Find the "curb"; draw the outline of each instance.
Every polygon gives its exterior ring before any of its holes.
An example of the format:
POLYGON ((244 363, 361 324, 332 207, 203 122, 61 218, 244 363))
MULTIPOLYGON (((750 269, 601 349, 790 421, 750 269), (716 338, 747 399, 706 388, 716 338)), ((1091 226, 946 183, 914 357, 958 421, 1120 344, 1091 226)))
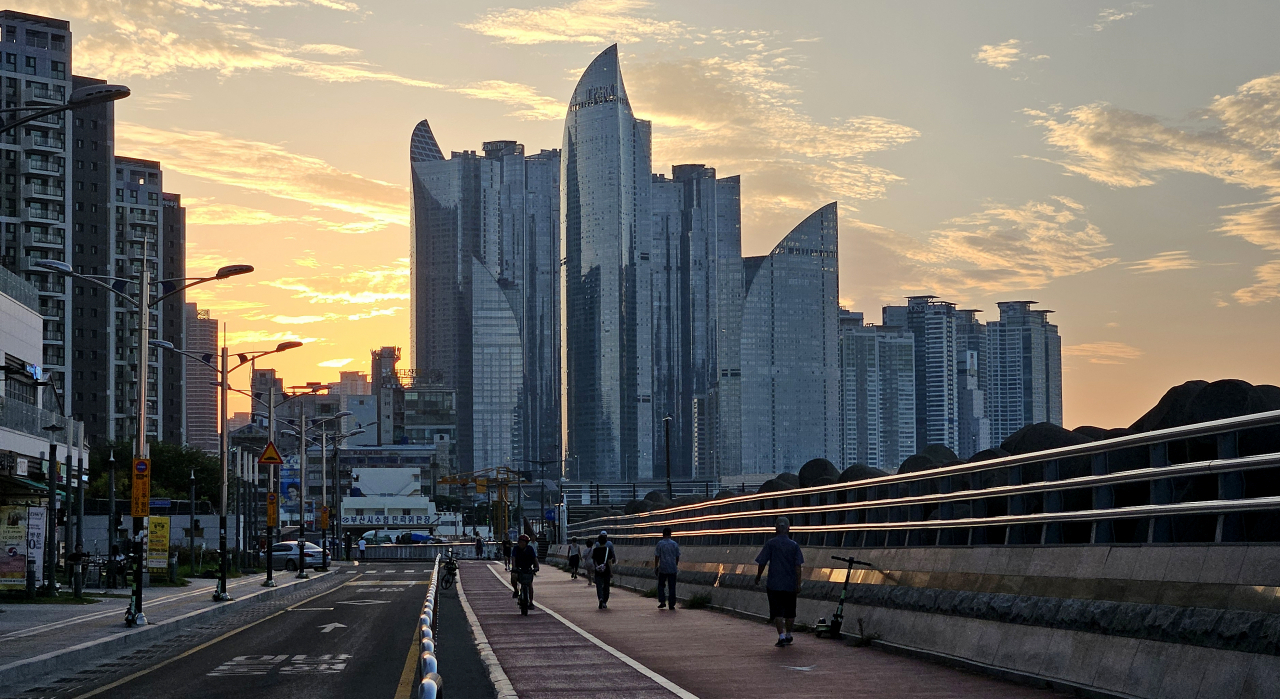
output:
POLYGON ((106 656, 115 656, 124 650, 167 638, 206 620, 239 608, 239 604, 251 601, 265 601, 287 590, 293 591, 310 582, 325 578, 333 572, 316 573, 306 580, 284 586, 263 589, 212 607, 197 610, 153 624, 105 637, 92 640, 0 666, 0 686, 12 686, 51 674, 62 672, 106 656))
POLYGON ((476 642, 478 652, 488 671, 490 679, 495 689, 497 699, 519 699, 512 684, 499 663, 488 641, 472 608, 469 604, 463 589, 461 575, 459 575, 455 588, 476 642))

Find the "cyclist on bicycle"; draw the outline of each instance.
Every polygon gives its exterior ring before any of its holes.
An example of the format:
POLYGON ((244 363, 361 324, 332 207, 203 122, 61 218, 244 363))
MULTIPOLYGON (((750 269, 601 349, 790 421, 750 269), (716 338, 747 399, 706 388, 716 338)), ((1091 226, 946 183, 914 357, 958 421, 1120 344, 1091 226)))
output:
POLYGON ((536 549, 531 545, 529 536, 521 534, 512 555, 512 575, 517 584, 512 597, 518 597, 520 586, 524 586, 528 593, 528 598, 531 605, 533 598, 533 579, 539 568, 536 549))

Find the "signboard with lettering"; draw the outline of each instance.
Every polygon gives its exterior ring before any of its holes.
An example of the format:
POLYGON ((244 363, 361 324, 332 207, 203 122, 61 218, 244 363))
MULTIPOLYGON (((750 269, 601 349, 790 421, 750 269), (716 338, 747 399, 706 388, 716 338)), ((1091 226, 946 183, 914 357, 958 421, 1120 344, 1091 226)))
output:
POLYGON ((133 469, 131 493, 131 517, 148 517, 150 508, 150 459, 134 459, 133 464, 133 469))
POLYGON ((0 585, 25 585, 27 550, 27 516, 28 508, 24 506, 0 506, 0 585))
POLYGON ((406 525, 410 526, 421 525, 438 525, 438 518, 434 519, 428 515, 342 515, 342 522, 343 526, 356 525, 406 525))
POLYGON ((278 494, 270 491, 267 495, 267 505, 266 510, 267 526, 272 527, 277 527, 279 523, 278 494))
POLYGON ((151 516, 149 520, 147 551, 147 568, 165 570, 168 565, 170 536, 170 517, 151 516))
POLYGON ((42 507, 27 507, 27 556, 35 559, 36 579, 37 585, 43 584, 44 551, 47 531, 48 510, 42 507))

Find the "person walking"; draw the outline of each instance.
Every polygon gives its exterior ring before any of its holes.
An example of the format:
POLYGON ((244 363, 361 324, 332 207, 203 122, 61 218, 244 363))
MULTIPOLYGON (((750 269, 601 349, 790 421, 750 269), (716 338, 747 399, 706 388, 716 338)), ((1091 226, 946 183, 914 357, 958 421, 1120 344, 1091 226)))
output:
POLYGON ((476 536, 474 545, 475 551, 475 557, 478 559, 482 559, 484 550, 483 541, 479 536, 476 536))
POLYGON ((361 537, 358 542, 358 546, 359 558, 361 561, 365 561, 366 547, 367 543, 365 539, 361 537))
POLYGON ((607 531, 601 531, 596 542, 591 551, 593 569, 599 609, 606 609, 609 598, 612 566, 616 561, 616 557, 612 543, 607 540, 607 531))
POLYGON ((508 536, 503 539, 502 545, 504 561, 504 568, 509 571, 511 567, 512 545, 511 538, 508 536))
POLYGON ((778 517, 775 523, 775 537, 768 540, 754 561, 759 565, 755 582, 758 586, 767 566, 768 574, 766 589, 769 607, 770 620, 774 622, 778 635, 777 647, 789 646, 793 641, 792 633, 796 614, 796 602, 802 579, 803 556, 799 545, 789 537, 789 521, 784 517, 778 517))
POLYGON ((568 551, 568 564, 571 574, 571 579, 577 579, 578 575, 578 570, 581 560, 581 547, 576 537, 571 539, 568 551))
POLYGON ((672 528, 668 526, 663 528, 662 537, 657 543, 655 549, 655 569, 658 580, 657 591, 659 603, 658 609, 668 608, 672 610, 676 610, 676 580, 680 555, 680 549, 678 544, 672 537, 672 528))

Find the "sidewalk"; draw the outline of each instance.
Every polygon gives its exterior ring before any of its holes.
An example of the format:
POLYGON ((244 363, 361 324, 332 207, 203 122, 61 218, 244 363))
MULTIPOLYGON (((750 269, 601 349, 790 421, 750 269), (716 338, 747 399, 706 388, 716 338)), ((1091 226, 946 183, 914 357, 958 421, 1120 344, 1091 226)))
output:
MULTIPOLYGON (((129 603, 125 590, 118 590, 123 596, 103 598, 99 603, 89 605, 9 604, 0 605, 5 613, 0 615, 0 678, 12 679, 31 674, 42 661, 59 652, 79 646, 82 652, 97 644, 118 649, 127 638, 141 633, 148 639, 159 636, 157 626, 175 626, 175 622, 220 608, 234 607, 238 601, 254 598, 265 592, 279 590, 308 581, 296 579, 294 573, 277 572, 274 576, 277 588, 261 587, 266 573, 228 579, 228 591, 233 598, 232 602, 216 602, 211 599, 216 580, 194 579, 190 586, 144 588, 144 609, 148 622, 147 628, 125 628, 124 615, 129 603)), ((328 574, 312 573, 314 579, 328 574)))
MULTIPOLYGON (((706 610, 658 611, 656 601, 615 587, 607 610, 597 610, 594 588, 550 566, 544 566, 535 581, 535 600, 585 632, 683 690, 701 699, 735 699, 752 696, 824 699, 849 690, 898 697, 954 698, 993 697, 1044 699, 1054 694, 963 672, 928 662, 799 633, 791 647, 775 648, 776 632, 769 626, 706 610)), ((506 588, 485 565, 464 564, 462 582, 469 601, 480 597, 482 604, 471 601, 490 644, 521 698, 587 696, 605 691, 611 696, 636 678, 639 693, 616 696, 676 696, 631 668, 565 624, 540 610, 522 619, 506 588), (547 673, 559 677, 567 687, 561 691, 521 692, 521 678, 547 673), (588 656, 578 649, 586 644, 595 650, 588 656), (496 608, 482 614, 480 606, 496 608), (606 670, 591 660, 607 663, 606 670)))

